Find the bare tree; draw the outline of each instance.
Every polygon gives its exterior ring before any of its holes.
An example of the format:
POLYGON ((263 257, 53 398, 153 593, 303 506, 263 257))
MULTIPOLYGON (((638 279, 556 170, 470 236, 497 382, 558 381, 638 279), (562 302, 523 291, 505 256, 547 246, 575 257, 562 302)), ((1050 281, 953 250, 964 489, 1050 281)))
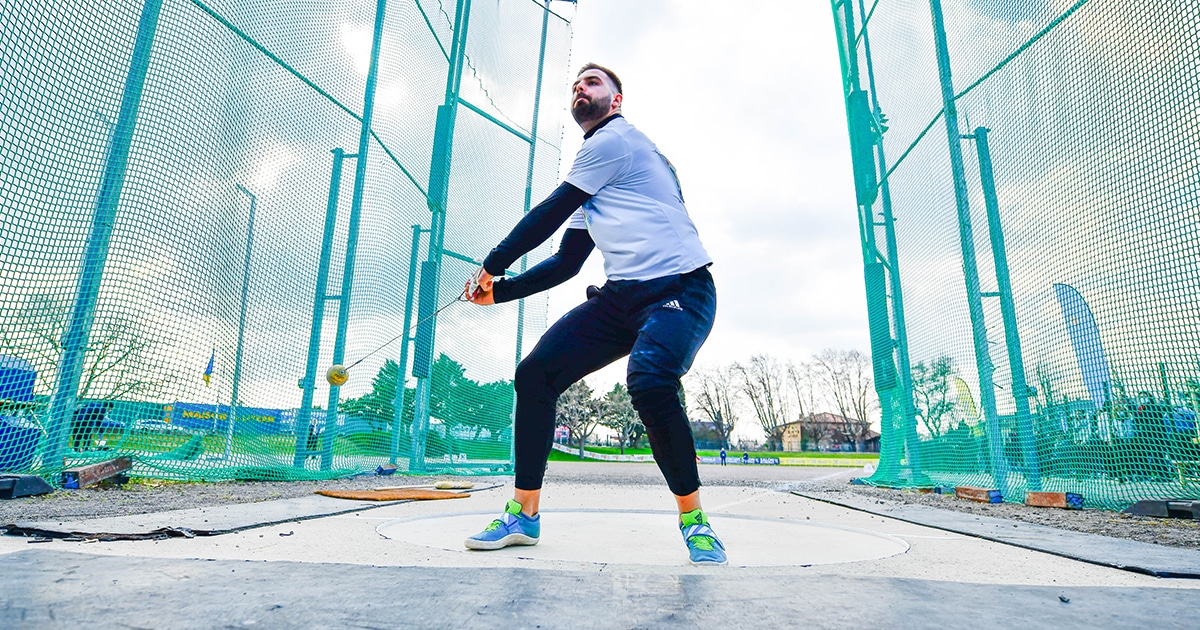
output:
POLYGON ((625 385, 618 382, 603 398, 600 402, 600 424, 615 431, 619 435, 621 453, 624 454, 625 447, 640 430, 644 431, 640 418, 632 404, 631 398, 625 385))
MULTIPOLYGON (((98 316, 92 326, 85 352, 77 398, 82 399, 116 400, 128 396, 153 392, 167 383, 167 377, 150 378, 146 354, 151 344, 134 318, 109 314, 98 316)), ((6 313, 0 329, 0 352, 28 359, 37 368, 37 388, 45 393, 53 390, 63 350, 62 342, 69 310, 67 300, 37 295, 20 311, 6 313)))
POLYGON ((769 355, 761 354, 752 356, 747 364, 735 363, 732 369, 738 376, 740 389, 752 406, 768 441, 768 448, 774 450, 781 444, 783 427, 789 421, 789 406, 786 394, 786 385, 784 372, 777 360, 769 355))
POLYGON ((738 421, 736 402, 739 392, 738 383, 739 375, 733 365, 696 370, 688 375, 687 384, 692 390, 692 398, 695 402, 695 407, 713 426, 722 443, 726 448, 730 447, 732 433, 738 421))
POLYGON ((818 373, 814 361, 797 363, 789 362, 786 371, 789 388, 797 403, 797 420, 800 424, 801 434, 802 450, 807 450, 810 444, 815 447, 823 440, 832 436, 832 430, 828 422, 821 421, 817 411, 821 400, 826 398, 823 388, 824 384, 818 373))
POLYGON ((570 440, 575 440, 579 449, 579 458, 583 458, 585 441, 600 423, 601 418, 600 401, 592 398, 593 390, 581 379, 571 386, 559 398, 556 404, 557 423, 561 426, 565 426, 570 431, 570 440))
POLYGON ((802 418, 816 413, 819 402, 822 396, 820 379, 812 362, 801 362, 797 363, 789 362, 786 368, 787 381, 791 392, 797 401, 797 417, 802 418))
POLYGON ((861 446, 869 435, 872 414, 878 407, 878 401, 873 390, 871 359, 857 350, 846 350, 827 349, 814 357, 814 366, 823 384, 826 395, 842 417, 847 419, 846 433, 861 446))

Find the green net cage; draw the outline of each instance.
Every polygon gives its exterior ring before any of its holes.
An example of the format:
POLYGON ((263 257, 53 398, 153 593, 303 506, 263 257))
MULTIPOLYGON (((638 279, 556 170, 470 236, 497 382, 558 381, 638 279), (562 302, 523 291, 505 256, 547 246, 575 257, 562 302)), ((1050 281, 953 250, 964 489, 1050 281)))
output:
MULTIPOLYGON (((546 329, 546 296, 489 308, 453 302, 496 238, 557 184, 573 4, 545 1, 355 0, 339 3, 267 0, 25 0, 4 3, 0 28, 0 472, 35 473, 55 480, 63 468, 128 456, 135 474, 180 479, 281 479, 326 478, 373 471, 481 473, 511 470, 512 373, 526 342, 546 329), (333 364, 348 365, 348 381, 336 387, 325 376, 333 364)), ((532 265, 550 253, 548 244, 520 264, 532 265)))
POLYGON ((882 407, 882 456, 868 483, 891 486, 974 485, 996 490, 1006 501, 1022 501, 1030 491, 1068 493, 1089 507, 1119 508, 1142 499, 1200 498, 1200 214, 1200 2, 1129 0, 833 0, 832 6, 840 51, 860 225, 875 379, 882 407))

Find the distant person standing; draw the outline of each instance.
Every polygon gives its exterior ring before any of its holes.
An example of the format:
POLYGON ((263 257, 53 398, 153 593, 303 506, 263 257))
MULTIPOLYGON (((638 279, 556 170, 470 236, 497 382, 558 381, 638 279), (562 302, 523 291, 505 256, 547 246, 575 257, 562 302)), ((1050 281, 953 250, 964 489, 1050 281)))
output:
POLYGON ((744 452, 742 458, 742 463, 746 465, 750 464, 749 463, 749 457, 748 452, 744 452))
POLYGON ((103 430, 107 415, 114 405, 109 401, 86 403, 75 411, 70 428, 70 440, 72 449, 78 452, 91 451, 96 435, 103 430))
POLYGON ((726 465, 727 454, 726 450, 723 446, 720 451, 720 461, 722 466, 726 465))
MULTIPOLYGON (((467 298, 480 306, 514 300, 551 288, 576 275, 594 247, 603 253, 607 283, 549 328, 515 372, 516 407, 514 424, 515 490, 503 513, 482 532, 464 541, 470 549, 497 549, 515 544, 536 545, 540 536, 539 500, 554 429, 556 401, 575 381, 628 355, 627 384, 632 404, 646 428, 654 457, 678 505, 680 529, 693 564, 725 564, 726 554, 700 505, 698 466, 693 435, 680 398, 681 380, 713 327, 717 293, 707 268, 712 262, 685 207, 675 169, 646 136, 622 118, 622 83, 611 70, 591 63, 581 69, 572 88, 571 112, 584 132, 584 141, 564 182, 518 223, 490 254, 467 284, 467 298), (513 278, 495 278, 566 223, 559 251, 546 260, 513 278)), ((479 330, 482 339, 491 331, 479 330)))

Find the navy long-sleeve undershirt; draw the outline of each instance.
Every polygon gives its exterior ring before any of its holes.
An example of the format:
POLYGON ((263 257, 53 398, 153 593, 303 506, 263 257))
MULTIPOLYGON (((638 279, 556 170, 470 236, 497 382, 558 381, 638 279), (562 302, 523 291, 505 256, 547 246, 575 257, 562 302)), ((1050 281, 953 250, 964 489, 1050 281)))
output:
POLYGON ((580 270, 594 247, 594 243, 586 230, 578 229, 566 229, 557 252, 545 260, 515 277, 497 279, 493 288, 493 296, 496 304, 523 298, 556 286, 575 276, 580 270))
MULTIPOLYGON (((521 257, 545 241, 584 203, 593 196, 564 181, 546 199, 531 210, 484 260, 483 267, 490 275, 500 275, 521 257)), ((564 234, 559 250, 549 258, 516 277, 496 280, 493 297, 497 303, 519 299, 558 285, 577 274, 595 244, 585 229, 568 229, 564 234)))

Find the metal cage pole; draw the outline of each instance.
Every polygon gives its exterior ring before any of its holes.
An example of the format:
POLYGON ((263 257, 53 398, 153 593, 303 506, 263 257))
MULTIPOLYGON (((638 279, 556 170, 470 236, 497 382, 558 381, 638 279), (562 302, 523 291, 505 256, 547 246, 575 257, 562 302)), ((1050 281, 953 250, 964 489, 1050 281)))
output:
POLYGON ((888 310, 885 266, 876 247, 875 228, 872 210, 878 189, 874 147, 878 141, 875 137, 867 96, 859 87, 860 73, 855 31, 853 0, 831 0, 840 55, 844 96, 855 182, 856 202, 864 269, 864 279, 874 379, 881 410, 881 450, 879 462, 879 474, 893 478, 899 475, 904 445, 895 439, 899 429, 894 398, 899 395, 894 358, 895 345, 891 335, 891 322, 888 310))
POLYGON ((239 398, 244 346, 244 338, 248 301, 248 294, 253 246, 253 240, 257 197, 242 185, 237 184, 236 189, 250 198, 250 204, 243 273, 243 285, 241 293, 238 331, 232 387, 230 411, 228 415, 224 448, 224 459, 229 459, 232 453, 234 427, 238 417, 238 411, 241 404, 239 398))
POLYGON ((984 295, 997 297, 1000 302, 1010 366, 1012 393, 1016 408, 1016 423, 1021 445, 1027 486, 1033 491, 1041 491, 1040 464, 1033 431, 1029 403, 1029 396, 1017 323, 1003 229, 1000 219, 998 199, 996 192, 993 165, 988 138, 989 129, 978 126, 973 135, 976 144, 988 222, 989 233, 995 266, 998 288, 997 293, 984 295))
POLYGON ((397 379, 396 390, 393 400, 393 422, 392 441, 389 459, 390 463, 395 464, 399 455, 400 432, 403 425, 404 415, 404 400, 406 379, 405 375, 408 369, 408 361, 409 345, 414 339, 410 334, 414 293, 418 264, 421 233, 429 233, 418 225, 412 225, 413 235, 410 256, 409 272, 406 293, 403 326, 404 335, 401 341, 397 379))
MULTIPOLYGON (((532 192, 540 108, 540 102, 543 82, 546 45, 551 0, 545 0, 542 23, 532 119, 531 123, 526 185, 524 199, 523 214, 529 214, 532 202, 532 192)), ((523 297, 518 303, 518 320, 517 324, 514 368, 519 365, 523 357, 523 336, 526 302, 523 297)), ((512 437, 510 441, 510 465, 515 465, 515 420, 516 400, 514 391, 512 418, 512 437)), ((524 273, 528 267, 528 255, 523 255, 520 264, 520 273, 524 273)))
POLYGON ((454 132, 468 31, 471 0, 458 0, 444 102, 438 108, 428 190, 428 206, 431 212, 431 232, 427 260, 422 263, 418 305, 418 329, 414 346, 413 374, 417 379, 410 453, 409 470, 420 471, 425 469, 425 445, 429 423, 431 390, 431 376, 436 328, 436 318, 431 316, 436 308, 439 289, 444 236, 454 132))
MULTIPOLYGON (((885 245, 887 250, 888 272, 891 294, 893 331, 896 348, 897 369, 901 401, 901 420, 908 465, 915 476, 923 476, 916 425, 916 414, 913 393, 911 368, 903 301, 903 292, 899 268, 898 249, 889 181, 885 177, 881 182, 881 191, 885 245)), ((864 21, 862 36, 872 108, 877 117, 882 115, 875 84, 868 28, 864 21)), ((884 176, 888 171, 884 144, 881 139, 877 146, 878 171, 884 176)), ((863 0, 859 0, 860 13, 866 9, 863 0)))
MULTIPOLYGON (((346 251, 339 302, 339 313, 332 360, 334 364, 342 364, 344 358, 360 220, 372 127, 373 110, 377 81, 379 54, 386 11, 386 0, 377 0, 371 53, 364 94, 364 107, 357 154, 355 178, 349 217, 346 251)), ((331 470, 338 415, 337 409, 340 391, 340 386, 331 385, 328 400, 325 428, 321 445, 321 471, 331 470)))
POLYGON ((125 179, 131 143, 143 94, 154 39, 161 12, 162 0, 146 0, 141 14, 117 121, 113 127, 102 178, 97 194, 91 229, 82 262, 76 298, 68 325, 62 337, 62 352, 57 371, 55 389, 49 410, 48 433, 43 453, 42 468, 56 468, 61 466, 68 426, 75 410, 84 361, 117 210, 125 179))
POLYGON ((311 328, 305 375, 299 383, 302 390, 302 398, 293 432, 296 437, 293 466, 302 469, 309 455, 307 440, 308 432, 311 426, 312 405, 316 386, 316 377, 320 348, 320 341, 324 315, 325 301, 341 299, 327 294, 329 272, 344 159, 358 157, 352 154, 348 155, 339 147, 332 150, 333 162, 321 250, 317 276, 311 328))
POLYGON ((933 22, 934 40, 939 74, 955 197, 968 306, 983 412, 988 431, 993 482, 1002 495, 1007 495, 1007 468, 1003 456, 993 379, 994 367, 989 354, 969 205, 968 193, 965 179, 959 126, 941 0, 929 0, 933 22))

